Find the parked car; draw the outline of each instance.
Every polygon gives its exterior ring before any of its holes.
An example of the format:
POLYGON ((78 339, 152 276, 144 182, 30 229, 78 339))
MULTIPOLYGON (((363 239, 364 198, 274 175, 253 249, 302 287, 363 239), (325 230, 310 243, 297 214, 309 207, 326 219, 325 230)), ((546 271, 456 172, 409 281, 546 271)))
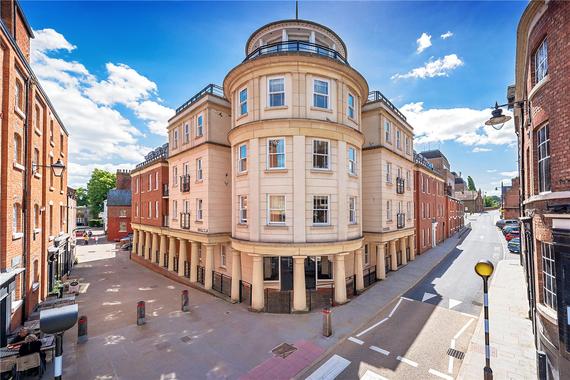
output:
POLYGON ((121 250, 130 251, 132 248, 132 242, 128 242, 123 244, 122 244, 120 248, 121 250))
POLYGON ((519 233, 509 232, 505 237, 508 242, 515 238, 520 238, 520 234, 519 233))
POLYGON ((502 231, 504 235, 508 234, 509 233, 516 231, 516 233, 520 233, 520 229, 518 225, 508 225, 504 227, 502 231))
POLYGON ((515 253, 520 253, 520 237, 516 237, 514 238, 508 242, 508 248, 510 252, 515 253))
POLYGON ((500 228, 501 229, 503 229, 505 226, 516 225, 518 226, 518 220, 514 219, 500 219, 496 222, 496 226, 500 228))

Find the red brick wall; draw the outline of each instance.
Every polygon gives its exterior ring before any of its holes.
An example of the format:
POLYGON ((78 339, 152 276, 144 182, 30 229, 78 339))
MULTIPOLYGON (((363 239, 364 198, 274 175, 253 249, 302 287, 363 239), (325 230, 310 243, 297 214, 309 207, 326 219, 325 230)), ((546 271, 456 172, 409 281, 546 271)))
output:
POLYGON ((16 39, 17 43, 25 57, 29 62, 30 48, 30 36, 26 27, 23 19, 20 12, 16 12, 16 39))
POLYGON ((168 164, 164 161, 159 161, 139 171, 132 173, 132 182, 131 186, 132 194, 132 214, 134 223, 155 226, 162 226, 163 220, 163 215, 168 215, 168 197, 163 197, 163 186, 169 183, 168 164), (159 204, 158 217, 157 217, 155 208, 156 201, 159 204), (152 214, 148 216, 148 205, 150 201, 152 214), (151 182, 151 188, 149 192, 149 175, 151 182), (158 188, 156 185, 156 177, 158 174, 158 188), (139 181, 138 190, 137 187, 137 181, 139 181), (137 205, 139 210, 137 216, 137 205))
POLYGON ((116 175, 116 184, 115 188, 118 189, 123 190, 127 190, 131 188, 131 176, 129 171, 127 170, 117 170, 116 175))
POLYGON ((131 206, 109 206, 107 209, 108 214, 107 231, 107 239, 111 241, 117 241, 126 236, 130 233, 132 233, 131 220, 131 206), (120 223, 126 223, 126 231, 120 232, 120 223), (121 216, 121 211, 124 211, 126 216, 125 217, 121 216))
POLYGON ((445 238, 446 220, 444 188, 445 190, 445 181, 441 178, 416 164, 414 171, 414 179, 415 183, 414 194, 415 228, 416 240, 416 250, 419 255, 432 247, 432 219, 435 219, 438 223, 436 231, 436 243, 442 242, 445 238), (427 187, 425 193, 423 183, 427 179, 427 187), (425 211, 425 219, 422 210, 422 204, 425 211))
POLYGON ((519 216, 519 205, 520 201, 519 196, 520 182, 518 177, 512 179, 512 184, 511 188, 506 191, 504 195, 503 216, 504 219, 517 219, 519 216))

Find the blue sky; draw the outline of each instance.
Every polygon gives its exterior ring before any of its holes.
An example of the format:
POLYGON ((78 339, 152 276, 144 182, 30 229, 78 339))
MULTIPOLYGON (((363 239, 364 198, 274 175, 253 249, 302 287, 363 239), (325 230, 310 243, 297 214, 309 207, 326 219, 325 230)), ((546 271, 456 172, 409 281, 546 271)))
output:
MULTIPOLYGON (((244 59, 244 44, 252 32, 265 23, 294 16, 295 2, 25 2, 21 4, 36 34, 31 63, 71 134, 70 151, 70 185, 84 184, 94 166, 110 169, 133 167, 149 149, 165 142, 165 121, 177 107, 208 83, 221 83, 226 73, 244 59)), ((321 23, 335 30, 347 44, 349 63, 364 75, 372 91, 378 89, 404 111, 417 134, 416 149, 439 148, 447 155, 454 170, 473 176, 477 186, 492 192, 502 179, 511 177, 516 168, 515 136, 511 124, 498 132, 481 126, 495 100, 504 103, 507 85, 513 83, 516 27, 527 2, 310 2, 300 1, 300 17, 321 23)))

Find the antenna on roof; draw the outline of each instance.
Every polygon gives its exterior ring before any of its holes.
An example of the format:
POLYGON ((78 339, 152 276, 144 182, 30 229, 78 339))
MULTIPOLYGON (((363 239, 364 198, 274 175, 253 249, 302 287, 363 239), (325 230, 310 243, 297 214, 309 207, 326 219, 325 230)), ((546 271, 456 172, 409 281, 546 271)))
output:
POLYGON ((298 12, 299 14, 298 5, 298 0, 296 0, 296 20, 298 20, 298 12))

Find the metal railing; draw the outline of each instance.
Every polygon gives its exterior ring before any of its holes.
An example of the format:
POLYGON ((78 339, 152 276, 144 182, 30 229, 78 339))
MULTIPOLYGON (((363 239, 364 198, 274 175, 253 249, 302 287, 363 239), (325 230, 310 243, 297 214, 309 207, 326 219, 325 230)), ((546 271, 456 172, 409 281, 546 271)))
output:
POLYGON ((164 254, 163 263, 163 267, 166 268, 168 268, 169 260, 169 253, 167 252, 165 253, 164 254))
POLYGON ((404 228, 405 226, 405 214, 403 213, 397 213, 396 218, 397 216, 397 228, 404 228))
POLYGON ((363 271, 364 287, 366 288, 370 286, 376 282, 376 266, 372 266, 368 268, 367 268, 363 271))
POLYGON ((405 179, 400 177, 397 177, 396 180, 396 190, 397 194, 404 194, 405 190, 405 179))
POLYGON ((189 174, 185 174, 180 176, 180 190, 183 192, 189 192, 190 190, 190 176, 189 174))
POLYGON ((247 305, 251 306, 252 294, 252 285, 246 281, 240 280, 239 298, 241 303, 245 303, 247 305))
POLYGON ((270 44, 264 45, 256 49, 247 55, 244 62, 260 56, 278 53, 299 52, 313 54, 330 58, 337 60, 347 65, 348 65, 347 59, 334 49, 321 45, 305 41, 292 40, 290 41, 282 41, 270 44))
POLYGON ((212 286, 213 290, 217 291, 231 298, 231 277, 226 275, 219 272, 213 271, 212 274, 212 286))
POLYGON ((173 259, 173 270, 174 272, 178 272, 179 260, 179 259, 176 255, 173 259))
POLYGON ((180 224, 180 228, 185 229, 190 229, 190 213, 188 212, 181 212, 180 215, 180 221, 179 219, 180 224))
POLYGON ((406 118, 396 106, 383 95, 380 91, 376 90, 374 91, 369 92, 368 97, 368 102, 373 102, 380 101, 384 103, 393 111, 400 117, 404 120, 408 120, 406 118))
POLYGON ((184 277, 189 278, 190 278, 190 265, 189 261, 184 261, 184 277))
POLYGON ((351 298, 357 295, 356 284, 356 280, 355 275, 353 275, 345 278, 346 288, 346 294, 348 298, 351 298))
POLYGON ((177 114, 188 108, 197 101, 204 96, 209 94, 224 98, 224 92, 222 87, 218 85, 214 84, 209 84, 193 96, 187 101, 175 110, 177 114))
POLYGON ((197 269, 197 282, 203 285, 204 285, 205 281, 205 268, 202 266, 198 266, 197 269))
POLYGON ((168 197, 169 195, 169 189, 168 184, 163 184, 162 187, 162 193, 163 197, 168 197))

